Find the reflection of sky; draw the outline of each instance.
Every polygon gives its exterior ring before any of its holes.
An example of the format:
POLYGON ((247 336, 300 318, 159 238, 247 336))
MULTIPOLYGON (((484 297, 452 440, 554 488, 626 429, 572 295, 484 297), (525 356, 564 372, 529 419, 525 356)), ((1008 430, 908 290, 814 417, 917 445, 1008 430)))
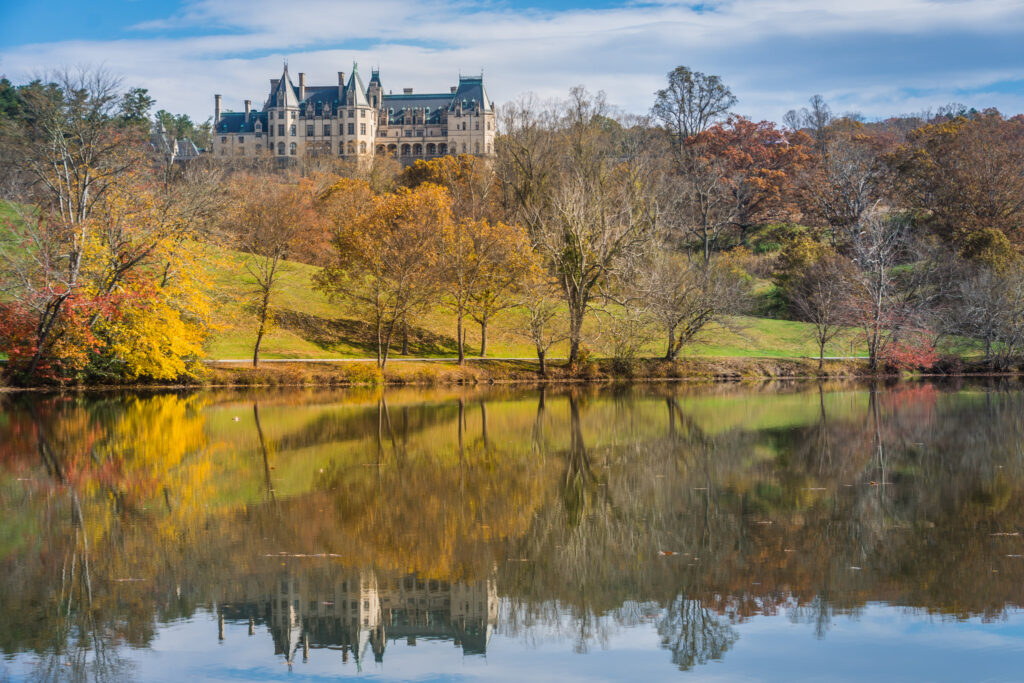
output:
MULTIPOLYGON (((813 624, 791 622, 784 613, 769 617, 757 617, 734 627, 741 637, 723 659, 681 674, 672 666, 669 653, 660 647, 654 623, 613 630, 605 648, 595 645, 585 654, 575 654, 570 632, 560 638, 530 641, 496 632, 485 656, 466 656, 451 641, 419 639, 412 648, 404 640, 388 641, 383 664, 374 663, 371 652, 360 673, 352 657, 343 664, 341 651, 314 649, 305 663, 298 652, 291 673, 280 655, 274 656, 270 633, 262 626, 250 638, 246 624, 226 624, 225 641, 218 645, 216 617, 208 613, 162 627, 149 650, 122 650, 122 655, 136 661, 133 678, 146 681, 255 680, 315 680, 342 677, 424 681, 474 679, 505 681, 536 680, 659 680, 683 677, 705 681, 1020 681, 1024 656, 1024 612, 1013 612, 1004 619, 984 624, 980 619, 960 620, 871 603, 855 617, 835 616, 824 639, 816 638, 813 624)), ((15 680, 29 673, 26 656, 8 662, 8 671, 15 680)))

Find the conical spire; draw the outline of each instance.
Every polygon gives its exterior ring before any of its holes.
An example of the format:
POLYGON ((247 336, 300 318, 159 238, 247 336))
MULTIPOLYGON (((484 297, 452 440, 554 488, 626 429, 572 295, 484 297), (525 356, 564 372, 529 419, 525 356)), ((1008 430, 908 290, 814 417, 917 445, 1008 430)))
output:
POLYGON ((298 107, 298 99, 295 93, 294 86, 290 79, 287 62, 285 62, 282 76, 277 85, 277 89, 272 94, 272 106, 298 107))
POLYGON ((367 90, 358 73, 358 64, 353 61, 353 67, 346 90, 348 99, 346 103, 350 106, 369 106, 367 95, 367 90))

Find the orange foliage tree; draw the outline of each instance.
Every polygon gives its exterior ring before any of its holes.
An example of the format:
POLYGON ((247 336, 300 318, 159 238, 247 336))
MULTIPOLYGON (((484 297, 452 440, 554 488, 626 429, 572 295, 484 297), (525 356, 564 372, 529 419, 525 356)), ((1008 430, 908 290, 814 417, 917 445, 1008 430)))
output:
POLYGON ((316 275, 316 284, 328 294, 348 301, 364 311, 375 327, 378 367, 385 367, 395 334, 411 312, 438 298, 438 240, 450 227, 452 219, 450 198, 444 188, 433 184, 425 184, 411 190, 405 188, 373 198, 366 212, 357 213, 334 225, 332 262, 316 275))

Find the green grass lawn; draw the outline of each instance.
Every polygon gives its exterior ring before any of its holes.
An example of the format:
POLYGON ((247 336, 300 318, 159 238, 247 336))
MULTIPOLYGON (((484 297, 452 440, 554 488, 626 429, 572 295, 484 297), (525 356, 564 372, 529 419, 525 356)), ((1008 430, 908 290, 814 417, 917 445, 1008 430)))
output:
MULTIPOLYGON (((373 357, 375 353, 371 328, 344 302, 333 301, 314 287, 312 279, 318 268, 289 261, 272 302, 278 318, 271 332, 264 337, 261 358, 292 358, 373 357)), ((216 328, 207 346, 211 359, 250 358, 256 334, 256 320, 248 304, 254 293, 251 276, 245 271, 243 254, 209 248, 199 259, 211 278, 216 298, 216 328)), ((811 337, 811 327, 808 323, 752 317, 736 317, 728 327, 712 326, 682 353, 686 356, 787 358, 817 356, 817 348, 811 337)), ((410 337, 410 354, 417 357, 448 357, 456 354, 455 321, 451 312, 439 306, 415 319, 410 337)), ((525 311, 512 309, 500 314, 488 328, 488 357, 535 357, 533 345, 516 331, 525 328, 525 311)), ((607 341, 603 341, 601 317, 591 316, 586 327, 587 345, 598 356, 608 355, 607 341)), ((865 351, 853 333, 830 344, 825 353, 832 356, 863 355, 865 351)), ((473 321, 467 321, 467 341, 470 355, 479 354, 480 329, 473 321)), ((657 357, 664 353, 664 342, 659 338, 644 346, 643 354, 657 357)), ((562 345, 553 349, 550 356, 563 356, 568 350, 562 345)), ((392 349, 398 358, 400 339, 392 349)))

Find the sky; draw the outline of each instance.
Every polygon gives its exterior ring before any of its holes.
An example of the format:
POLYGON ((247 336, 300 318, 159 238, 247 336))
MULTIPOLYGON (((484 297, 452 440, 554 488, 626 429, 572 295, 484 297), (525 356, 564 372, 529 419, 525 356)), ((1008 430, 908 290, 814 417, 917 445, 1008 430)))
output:
POLYGON ((646 113, 669 71, 678 65, 720 76, 738 98, 737 111, 753 118, 780 121, 785 111, 805 105, 811 94, 822 94, 835 112, 858 112, 870 118, 923 111, 954 101, 979 108, 994 106, 1009 114, 1024 112, 1024 0, 710 0, 706 2, 659 0, 195 0, 156 2, 148 0, 50 0, 46 2, 0 1, 0 73, 18 84, 50 69, 101 66, 121 76, 125 86, 147 87, 158 107, 202 121, 212 115, 214 93, 223 94, 225 109, 240 111, 246 98, 261 106, 286 59, 293 78, 305 71, 309 85, 335 84, 338 71, 350 72, 355 61, 363 75, 378 66, 385 91, 445 92, 462 76, 483 73, 489 94, 499 105, 531 91, 542 98, 564 97, 573 85, 604 91, 609 101, 629 113, 646 113))

